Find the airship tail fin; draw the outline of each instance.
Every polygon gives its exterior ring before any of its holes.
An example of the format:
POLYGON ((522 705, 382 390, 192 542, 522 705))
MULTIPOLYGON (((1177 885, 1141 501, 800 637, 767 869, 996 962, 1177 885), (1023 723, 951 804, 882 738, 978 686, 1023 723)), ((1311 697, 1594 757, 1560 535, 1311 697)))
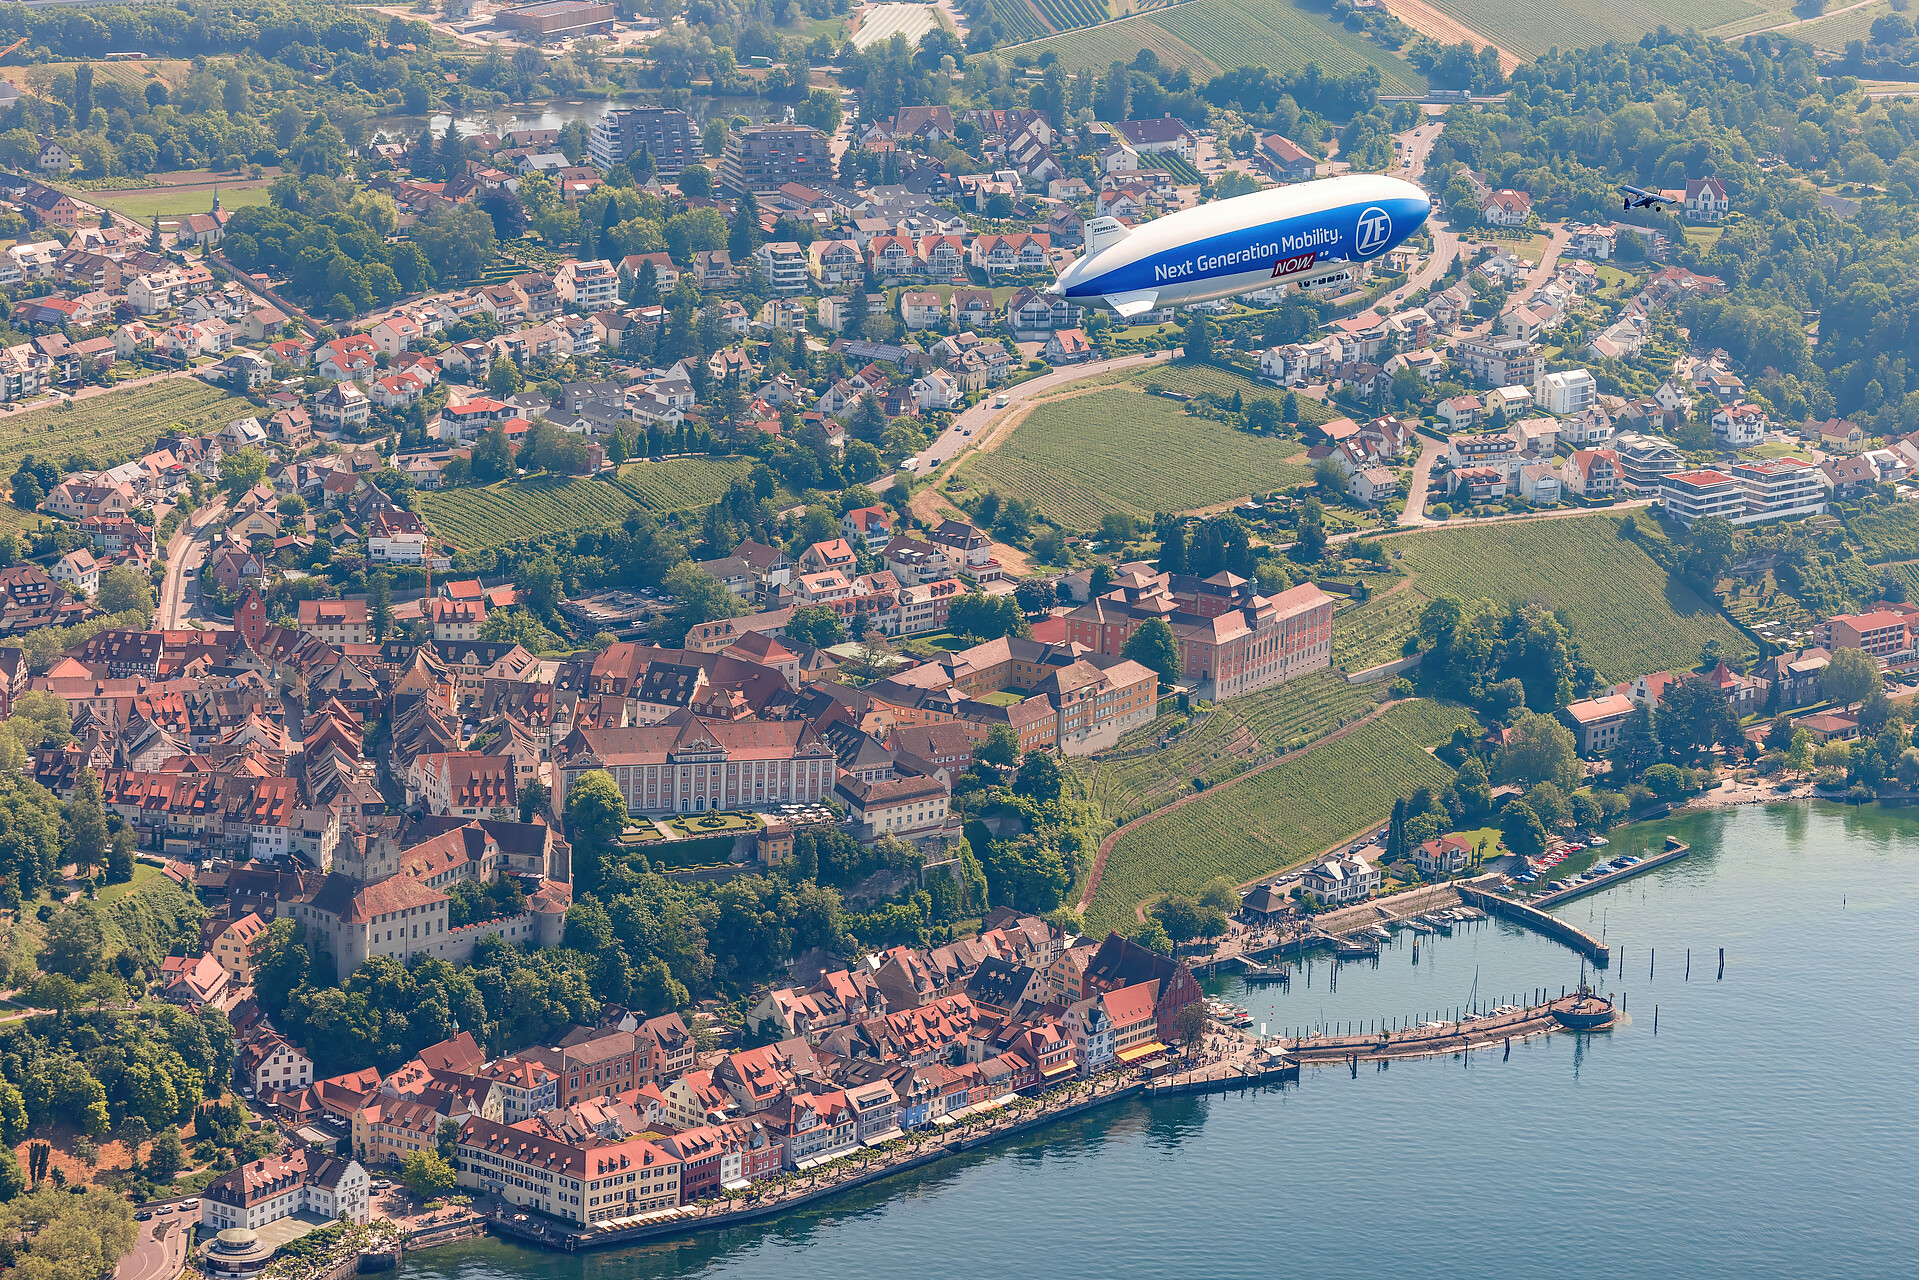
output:
POLYGON ((1089 257, 1112 245, 1124 240, 1130 233, 1130 229, 1111 216, 1100 216, 1087 221, 1084 226, 1085 252, 1089 257))
POLYGON ((1119 295, 1107 295, 1104 300, 1111 310, 1123 318, 1130 320, 1153 310, 1156 303, 1157 292, 1149 290, 1119 295))

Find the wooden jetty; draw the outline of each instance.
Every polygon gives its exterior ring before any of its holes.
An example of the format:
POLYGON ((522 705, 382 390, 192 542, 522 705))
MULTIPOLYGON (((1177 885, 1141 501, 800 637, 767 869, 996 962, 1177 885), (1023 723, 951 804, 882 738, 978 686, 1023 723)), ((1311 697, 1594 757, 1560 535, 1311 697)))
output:
POLYGON ((1348 1063, 1410 1058, 1452 1053, 1565 1030, 1595 1030, 1609 1027, 1614 1016, 1611 1002, 1585 991, 1505 1013, 1366 1034, 1309 1036, 1291 1040, 1285 1045, 1292 1058, 1301 1063, 1348 1063))
POLYGON ((1215 1063, 1208 1066, 1150 1079, 1144 1085, 1144 1093, 1150 1097, 1230 1091, 1298 1081, 1301 1063, 1288 1052, 1274 1045, 1259 1046, 1247 1059, 1215 1063))
POLYGON ((1242 969, 1241 978, 1248 986, 1258 986, 1276 984, 1289 985, 1291 976, 1291 966, 1286 964, 1271 966, 1260 963, 1243 954, 1237 958, 1242 969))

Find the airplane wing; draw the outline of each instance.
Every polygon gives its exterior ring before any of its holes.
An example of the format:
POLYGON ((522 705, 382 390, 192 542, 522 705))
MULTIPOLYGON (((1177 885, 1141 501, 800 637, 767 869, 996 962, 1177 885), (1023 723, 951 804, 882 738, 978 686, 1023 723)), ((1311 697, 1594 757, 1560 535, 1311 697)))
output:
POLYGON ((1107 295, 1104 300, 1114 312, 1123 318, 1130 320, 1155 309, 1157 290, 1147 290, 1118 295, 1107 295))

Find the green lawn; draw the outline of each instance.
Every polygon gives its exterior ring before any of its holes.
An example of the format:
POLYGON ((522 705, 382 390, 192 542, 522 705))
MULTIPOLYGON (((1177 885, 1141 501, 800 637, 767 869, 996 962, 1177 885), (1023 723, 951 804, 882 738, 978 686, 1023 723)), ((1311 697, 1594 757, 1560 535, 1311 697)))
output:
MULTIPOLYGON (((88 203, 107 207, 142 222, 147 222, 157 213, 163 219, 209 212, 214 192, 204 189, 157 188, 114 191, 71 191, 75 197, 88 203)), ((268 203, 268 188, 264 182, 257 185, 220 186, 218 194, 222 208, 229 210, 268 203)))
POLYGON ((1395 705, 1380 718, 1281 765, 1207 795, 1130 832, 1115 843, 1085 921, 1090 932, 1132 927, 1136 905, 1167 892, 1195 892, 1214 875, 1226 875, 1238 884, 1298 866, 1324 850, 1388 818, 1393 801, 1423 786, 1442 787, 1454 773, 1429 752, 1449 738, 1455 725, 1475 722, 1465 709, 1419 700, 1395 705))
POLYGON ((146 863, 135 862, 133 878, 127 882, 108 885, 100 889, 98 899, 101 903, 108 903, 138 891, 152 881, 162 876, 161 869, 146 863))
POLYGON ((977 695, 974 700, 985 704, 999 706, 1010 706, 1017 705, 1025 700, 1027 695, 1010 690, 997 690, 977 695))

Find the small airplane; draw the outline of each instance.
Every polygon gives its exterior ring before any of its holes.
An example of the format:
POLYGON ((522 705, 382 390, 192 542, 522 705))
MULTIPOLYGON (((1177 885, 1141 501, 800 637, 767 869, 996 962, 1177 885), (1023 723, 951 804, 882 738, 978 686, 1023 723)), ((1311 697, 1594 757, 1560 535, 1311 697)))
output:
POLYGON ((1651 206, 1656 211, 1662 211, 1666 198, 1663 194, 1627 184, 1620 184, 1617 189, 1622 193, 1622 212, 1651 206))

